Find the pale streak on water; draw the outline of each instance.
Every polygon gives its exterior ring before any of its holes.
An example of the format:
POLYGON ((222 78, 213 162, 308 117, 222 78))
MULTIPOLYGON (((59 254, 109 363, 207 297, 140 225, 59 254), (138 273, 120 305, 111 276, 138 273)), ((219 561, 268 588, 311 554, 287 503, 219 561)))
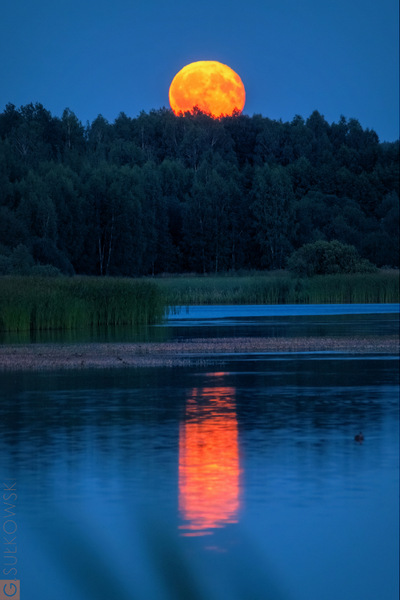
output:
MULTIPOLYGON (((18 574, 25 597, 31 600, 136 599, 241 599, 346 600, 358 596, 366 600, 393 600, 398 598, 398 448, 398 364, 395 355, 300 354, 244 355, 225 360, 223 365, 191 368, 0 374, 0 476, 15 478, 19 494, 16 505, 18 574), (361 445, 353 440, 360 429, 366 438, 361 445)), ((287 315, 220 317, 213 325, 208 317, 169 325, 163 333, 167 337, 229 335, 292 335, 320 335, 391 334, 397 330, 397 313, 344 315, 287 315)))

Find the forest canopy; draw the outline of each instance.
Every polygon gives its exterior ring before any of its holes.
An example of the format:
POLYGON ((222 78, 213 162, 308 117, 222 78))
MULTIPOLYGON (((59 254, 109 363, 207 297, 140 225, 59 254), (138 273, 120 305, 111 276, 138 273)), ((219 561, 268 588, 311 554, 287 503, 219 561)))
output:
POLYGON ((380 267, 399 267, 399 142, 381 144, 375 131, 362 128, 358 120, 341 117, 339 122, 330 124, 316 110, 307 119, 297 116, 290 122, 275 121, 261 115, 228 117, 216 120, 200 112, 178 118, 168 109, 155 110, 132 118, 122 112, 112 124, 101 116, 84 126, 70 109, 65 109, 61 118, 54 116, 40 104, 31 104, 18 108, 9 103, 0 115, 0 274, 27 273, 34 269, 47 273, 134 276, 164 273, 237 271, 243 269, 281 269, 287 266, 290 257, 307 244, 336 241, 355 248, 358 256, 380 267))

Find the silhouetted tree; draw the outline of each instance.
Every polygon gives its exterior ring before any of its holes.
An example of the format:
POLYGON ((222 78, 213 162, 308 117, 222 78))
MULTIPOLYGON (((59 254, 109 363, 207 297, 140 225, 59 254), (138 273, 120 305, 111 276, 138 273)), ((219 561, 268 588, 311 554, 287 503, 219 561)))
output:
POLYGON ((130 276, 192 270, 203 272, 256 268, 282 268, 293 251, 309 243, 334 242, 354 246, 361 257, 379 266, 399 266, 399 142, 381 144, 375 132, 362 127, 357 120, 341 117, 337 123, 329 124, 317 110, 306 119, 298 115, 288 124, 261 116, 238 115, 215 120, 200 111, 177 117, 168 109, 153 110, 133 118, 121 112, 112 124, 100 115, 84 128, 72 110, 66 108, 59 119, 38 103, 17 108, 9 103, 0 115, 0 273, 32 269, 32 260, 42 271, 130 276))

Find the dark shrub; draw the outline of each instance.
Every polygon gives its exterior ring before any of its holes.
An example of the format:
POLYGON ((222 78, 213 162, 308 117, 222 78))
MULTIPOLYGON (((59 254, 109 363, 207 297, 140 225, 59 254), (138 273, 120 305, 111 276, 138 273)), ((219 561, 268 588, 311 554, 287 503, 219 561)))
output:
POLYGON ((288 269, 297 275, 302 276, 308 276, 341 273, 367 273, 375 271, 376 267, 366 259, 362 259, 354 246, 341 243, 335 240, 329 242, 320 240, 313 243, 306 244, 292 254, 289 258, 287 264, 288 269))

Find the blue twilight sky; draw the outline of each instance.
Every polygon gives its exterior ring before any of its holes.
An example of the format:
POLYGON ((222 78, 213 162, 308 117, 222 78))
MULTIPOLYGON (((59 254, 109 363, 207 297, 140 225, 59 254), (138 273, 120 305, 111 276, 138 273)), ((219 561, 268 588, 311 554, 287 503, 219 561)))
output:
POLYGON ((399 138, 399 129, 398 0, 201 0, 11 0, 4 0, 0 13, 0 112, 9 101, 18 107, 31 102, 40 102, 56 116, 61 116, 64 108, 69 107, 84 124, 101 114, 111 122, 123 111, 134 118, 141 112, 168 106, 168 88, 173 77, 185 64, 197 60, 216 60, 227 64, 239 74, 245 85, 247 97, 244 113, 289 121, 297 114, 307 118, 315 108, 331 123, 341 116, 357 118, 363 127, 375 129, 381 141, 392 141, 399 138))

